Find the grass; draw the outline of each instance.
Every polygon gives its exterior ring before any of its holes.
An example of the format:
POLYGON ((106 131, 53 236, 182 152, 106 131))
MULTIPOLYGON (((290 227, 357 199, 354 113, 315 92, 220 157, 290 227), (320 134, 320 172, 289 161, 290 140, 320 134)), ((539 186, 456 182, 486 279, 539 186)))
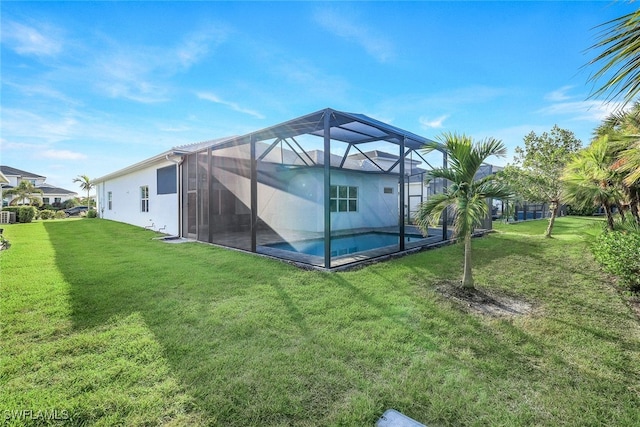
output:
POLYGON ((562 218, 556 222, 555 239, 543 239, 545 221, 496 226, 499 232, 473 241, 476 283, 535 304, 534 314, 515 318, 486 318, 467 313, 435 292, 437 283, 461 276, 462 247, 450 246, 343 273, 303 271, 277 261, 196 243, 174 245, 152 240, 153 232, 104 220, 67 220, 5 226, 5 234, 13 245, 0 255, 1 295, 0 406, 9 425, 45 424, 44 419, 6 412, 18 410, 66 410, 71 419, 58 422, 79 425, 372 426, 385 409, 394 408, 428 425, 484 426, 515 425, 640 425, 640 324, 592 259, 587 244, 601 229, 596 219, 562 218))

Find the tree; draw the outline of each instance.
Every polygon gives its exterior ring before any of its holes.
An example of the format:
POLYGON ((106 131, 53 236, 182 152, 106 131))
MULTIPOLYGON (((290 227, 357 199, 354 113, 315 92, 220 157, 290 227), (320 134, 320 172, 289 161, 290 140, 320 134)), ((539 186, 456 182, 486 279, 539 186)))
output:
POLYGON ((94 186, 90 179, 87 175, 80 175, 72 180, 75 183, 79 183, 81 189, 86 191, 87 193, 87 204, 89 211, 91 208, 90 190, 95 187, 94 186))
POLYGON ((548 203, 551 215, 544 237, 551 237, 555 220, 562 202, 562 184, 560 180, 564 169, 571 158, 581 147, 581 141, 571 132, 554 125, 550 133, 544 132, 539 136, 533 131, 524 137, 524 147, 516 147, 514 159, 515 164, 505 168, 505 177, 511 184, 518 195, 527 201, 538 203, 548 203))
POLYGON ((608 116, 594 132, 596 139, 607 136, 609 143, 609 147, 613 161, 611 167, 617 174, 618 184, 622 189, 626 197, 626 201, 636 222, 640 225, 640 103, 636 102, 631 109, 616 112, 608 116))
POLYGON ((29 204, 33 205, 34 204, 39 206, 42 203, 40 198, 33 195, 38 194, 42 195, 43 191, 30 182, 23 179, 16 187, 3 191, 3 196, 16 196, 10 203, 11 205, 15 205, 20 202, 24 203, 24 200, 28 200, 29 204))
POLYGON ((416 216, 416 223, 425 233, 431 223, 436 225, 447 208, 453 216, 454 235, 456 239, 464 238, 464 269, 462 283, 463 288, 474 289, 474 282, 472 274, 471 249, 471 237, 473 231, 489 213, 488 198, 511 199, 512 193, 507 185, 497 179, 496 175, 490 175, 477 180, 474 179, 481 165, 489 156, 505 156, 507 150, 501 141, 491 138, 485 139, 476 143, 468 136, 449 133, 444 133, 438 140, 425 145, 424 152, 428 153, 434 150, 443 150, 448 159, 449 167, 433 169, 429 174, 427 181, 438 178, 448 180, 450 185, 441 193, 433 195, 430 199, 420 204, 416 216))
POLYGON ((640 69, 637 65, 639 60, 640 44, 640 9, 633 12, 604 23, 597 27, 601 30, 598 37, 598 41, 590 48, 594 50, 600 50, 599 54, 586 65, 602 64, 599 70, 590 76, 589 81, 594 83, 602 78, 607 79, 603 85, 592 93, 592 97, 609 93, 608 99, 623 97, 624 105, 633 100, 640 92, 640 69))
POLYGON ((574 203, 581 207, 590 206, 601 206, 605 211, 609 230, 614 230, 612 206, 620 201, 624 195, 616 183, 619 179, 611 166, 614 160, 607 135, 591 142, 590 146, 580 151, 567 166, 562 178, 565 188, 566 198, 570 203, 574 203))

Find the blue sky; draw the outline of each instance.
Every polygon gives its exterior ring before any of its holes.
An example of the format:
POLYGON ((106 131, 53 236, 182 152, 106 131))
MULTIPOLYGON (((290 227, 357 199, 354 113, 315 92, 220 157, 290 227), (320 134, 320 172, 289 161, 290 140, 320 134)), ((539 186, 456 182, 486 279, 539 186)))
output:
POLYGON ((624 2, 104 2, 1 2, 1 164, 48 176, 47 183, 77 191, 71 179, 80 174, 99 177, 179 145, 246 133, 328 107, 355 113, 362 113, 432 139, 446 130, 469 134, 475 138, 493 137, 504 140, 511 155, 527 133, 548 131, 556 124, 572 131, 586 144, 598 123, 617 106, 588 98, 593 86, 586 81, 595 69, 582 67, 594 54, 586 50, 597 40, 597 25, 636 9, 635 5, 624 2))

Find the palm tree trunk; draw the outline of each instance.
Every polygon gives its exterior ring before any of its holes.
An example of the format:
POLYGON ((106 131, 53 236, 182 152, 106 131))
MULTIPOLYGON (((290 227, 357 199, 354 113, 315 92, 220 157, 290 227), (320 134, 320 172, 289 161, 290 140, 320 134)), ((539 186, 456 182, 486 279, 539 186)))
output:
POLYGON ((614 230, 614 222, 611 207, 609 203, 604 203, 603 205, 607 219, 607 222, 609 230, 612 231, 614 230))
POLYGON ((474 281, 472 276, 471 255, 471 233, 469 233, 465 236, 464 245, 464 270, 463 274, 462 287, 465 289, 474 289, 474 281))
POLYGON ((545 233, 545 237, 550 238, 551 236, 555 220, 556 219, 559 208, 559 203, 552 201, 551 204, 552 207, 551 212, 551 216, 549 220, 548 226, 545 233))

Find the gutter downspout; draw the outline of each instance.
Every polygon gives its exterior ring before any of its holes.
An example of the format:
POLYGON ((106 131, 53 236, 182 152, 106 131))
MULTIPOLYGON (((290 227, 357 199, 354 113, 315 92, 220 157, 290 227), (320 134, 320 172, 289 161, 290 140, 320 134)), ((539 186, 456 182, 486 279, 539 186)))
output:
MULTIPOLYGON (((177 196, 178 209, 177 232, 177 238, 182 236, 181 228, 182 222, 182 189, 180 184, 181 170, 181 166, 184 160, 184 155, 179 155, 179 159, 180 160, 171 159, 169 153, 165 157, 167 161, 174 163, 176 166, 176 174, 177 196)), ((178 155, 178 154, 174 152, 170 155, 178 155)))

